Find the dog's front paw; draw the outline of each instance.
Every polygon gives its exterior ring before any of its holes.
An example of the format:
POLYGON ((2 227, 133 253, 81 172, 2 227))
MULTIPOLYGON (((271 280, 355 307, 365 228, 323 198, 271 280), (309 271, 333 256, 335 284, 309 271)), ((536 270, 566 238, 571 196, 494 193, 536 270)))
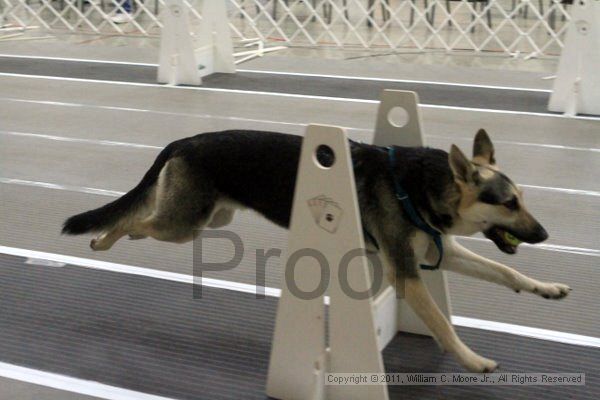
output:
POLYGON ((561 299, 567 296, 572 289, 568 286, 563 284, 557 283, 550 283, 540 282, 535 285, 531 292, 547 299, 561 299))
POLYGON ((464 365, 465 368, 471 372, 476 373, 490 373, 495 371, 499 367, 498 363, 493 360, 475 354, 475 356, 470 358, 464 365))
POLYGON ((460 364, 464 367, 469 371, 475 373, 490 373, 494 371, 498 368, 498 364, 493 360, 483 357, 473 351, 461 342, 456 351, 456 356, 460 364))

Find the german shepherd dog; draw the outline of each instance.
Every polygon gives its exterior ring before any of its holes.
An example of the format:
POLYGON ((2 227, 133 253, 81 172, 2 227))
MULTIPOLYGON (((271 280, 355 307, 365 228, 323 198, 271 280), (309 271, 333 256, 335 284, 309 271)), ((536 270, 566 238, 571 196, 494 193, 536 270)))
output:
MULTIPOLYGON (((395 147, 395 164, 391 169, 387 148, 350 141, 357 191, 363 226, 369 234, 367 247, 378 251, 392 283, 404 282, 403 292, 407 301, 430 330, 441 347, 454 355, 461 365, 472 372, 492 372, 498 364, 473 352, 459 339, 453 328, 432 299, 419 275, 419 262, 436 262, 438 253, 430 237, 414 225, 396 196, 393 180, 397 179, 424 220, 442 234, 444 253, 439 268, 503 285, 517 292, 524 291, 553 299, 564 298, 571 289, 563 284, 542 282, 526 276, 509 267, 475 254, 454 241, 453 235, 472 235, 480 231, 505 253, 515 254, 519 242, 538 243, 547 239, 547 232, 526 209, 521 191, 496 165, 493 145, 485 130, 480 130, 475 137, 472 160, 467 159, 458 147, 452 145, 450 152, 429 148, 395 147)), ((302 137, 278 133, 236 130, 201 134, 173 142, 164 148, 138 185, 120 198, 99 208, 70 217, 64 224, 62 233, 76 235, 91 232, 100 232, 90 245, 93 250, 107 250, 121 237, 128 235, 133 239, 151 237, 158 240, 179 243, 190 241, 205 227, 218 228, 230 223, 236 209, 251 208, 282 228, 289 226, 302 137)))

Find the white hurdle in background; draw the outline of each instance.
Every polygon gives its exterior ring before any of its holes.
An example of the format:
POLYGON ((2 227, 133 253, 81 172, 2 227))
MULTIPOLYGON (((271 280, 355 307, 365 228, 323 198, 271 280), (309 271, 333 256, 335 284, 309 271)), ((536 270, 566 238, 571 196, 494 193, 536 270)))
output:
MULTIPOLYGON (((267 384, 267 394, 272 397, 287 400, 388 400, 387 385, 325 386, 325 374, 358 372, 385 373, 381 352, 399 330, 425 334, 430 334, 403 301, 396 298, 395 290, 389 285, 376 296, 350 297, 342 290, 339 267, 343 258, 353 249, 365 249, 349 145, 344 130, 338 127, 310 125, 303 142, 291 220, 288 248, 288 260, 295 268, 286 270, 286 274, 293 272, 283 283, 277 314, 267 384), (328 320, 329 342, 325 343, 325 307, 323 294, 303 299, 293 293, 289 286, 290 281, 303 292, 310 292, 327 283, 323 281, 321 271, 324 263, 329 269, 329 316, 328 320), (321 166, 316 158, 317 147, 327 145, 335 154, 335 162, 328 168, 321 166), (310 210, 309 202, 322 196, 329 198, 328 204, 319 215, 310 210), (316 252, 324 255, 324 259, 317 260, 316 252), (302 250, 315 249, 307 253, 295 253, 302 250), (304 255, 291 261, 293 254, 304 255)), ((423 145, 416 93, 384 90, 378 114, 375 142, 379 145, 423 145), (404 109, 409 121, 400 128, 389 121, 390 111, 398 107, 404 109)), ((349 260, 347 274, 347 284, 354 292, 366 292, 373 286, 367 260, 362 253, 349 260)), ((445 314, 450 315, 445 273, 424 271, 424 275, 431 292, 445 314)))
POLYGON ((572 9, 571 22, 568 29, 565 43, 560 60, 558 70, 549 104, 549 110, 563 112, 567 115, 585 114, 600 115, 600 0, 574 0, 572 9))
POLYGON ((158 73, 158 82, 174 85, 184 84, 189 85, 200 85, 203 77, 217 72, 226 73, 235 73, 233 46, 228 21, 225 0, 206 0, 202 2, 202 19, 198 28, 192 31, 188 10, 182 0, 165 0, 166 7, 163 13, 163 27, 161 33, 161 40, 158 73))
POLYGON ((225 0, 206 0, 202 1, 201 19, 197 27, 193 29, 190 22, 189 9, 183 0, 165 0, 166 7, 162 13, 163 25, 161 32, 161 41, 157 82, 173 85, 192 85, 197 86, 202 83, 202 78, 214 73, 236 73, 235 65, 264 55, 271 52, 288 48, 284 46, 265 47, 263 40, 253 38, 242 39, 241 44, 246 48, 257 46, 252 50, 246 50, 234 53, 225 0))

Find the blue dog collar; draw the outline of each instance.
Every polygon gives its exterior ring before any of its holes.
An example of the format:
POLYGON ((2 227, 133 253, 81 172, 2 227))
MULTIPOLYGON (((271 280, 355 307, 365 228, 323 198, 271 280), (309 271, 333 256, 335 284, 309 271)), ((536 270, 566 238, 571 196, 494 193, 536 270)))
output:
POLYGON ((439 268, 443 257, 443 248, 441 236, 441 233, 426 223, 419 213, 415 208, 410 200, 408 194, 401 185, 394 171, 396 163, 396 153, 394 145, 387 148, 390 164, 390 169, 395 188, 396 196, 401 203, 412 224, 429 235, 432 239, 438 251, 439 255, 437 263, 433 265, 420 264, 420 268, 428 270, 435 270, 439 268))

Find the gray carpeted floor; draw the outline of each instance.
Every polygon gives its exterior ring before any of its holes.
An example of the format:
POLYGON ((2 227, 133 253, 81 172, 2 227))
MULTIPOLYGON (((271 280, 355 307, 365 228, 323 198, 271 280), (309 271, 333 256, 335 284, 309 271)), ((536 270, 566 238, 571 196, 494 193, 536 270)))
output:
MULTIPOLYGON (((254 295, 204 287, 202 299, 193 299, 191 285, 138 276, 95 270, 68 265, 62 267, 25 264, 23 258, 0 255, 0 305, 4 311, 0 323, 0 347, 1 361, 144 392, 180 399, 265 399, 264 390, 276 303, 276 298, 256 299, 254 295)), ((510 335, 463 328, 458 333, 474 350, 499 362, 504 372, 586 372, 586 386, 553 387, 509 386, 391 386, 391 399, 410 399, 453 398, 470 399, 493 398, 529 399, 541 396, 548 399, 597 399, 600 394, 600 349, 560 344, 510 335)), ((387 372, 458 372, 462 371, 450 355, 441 353, 432 338, 403 334, 397 336, 383 352, 387 372)))

